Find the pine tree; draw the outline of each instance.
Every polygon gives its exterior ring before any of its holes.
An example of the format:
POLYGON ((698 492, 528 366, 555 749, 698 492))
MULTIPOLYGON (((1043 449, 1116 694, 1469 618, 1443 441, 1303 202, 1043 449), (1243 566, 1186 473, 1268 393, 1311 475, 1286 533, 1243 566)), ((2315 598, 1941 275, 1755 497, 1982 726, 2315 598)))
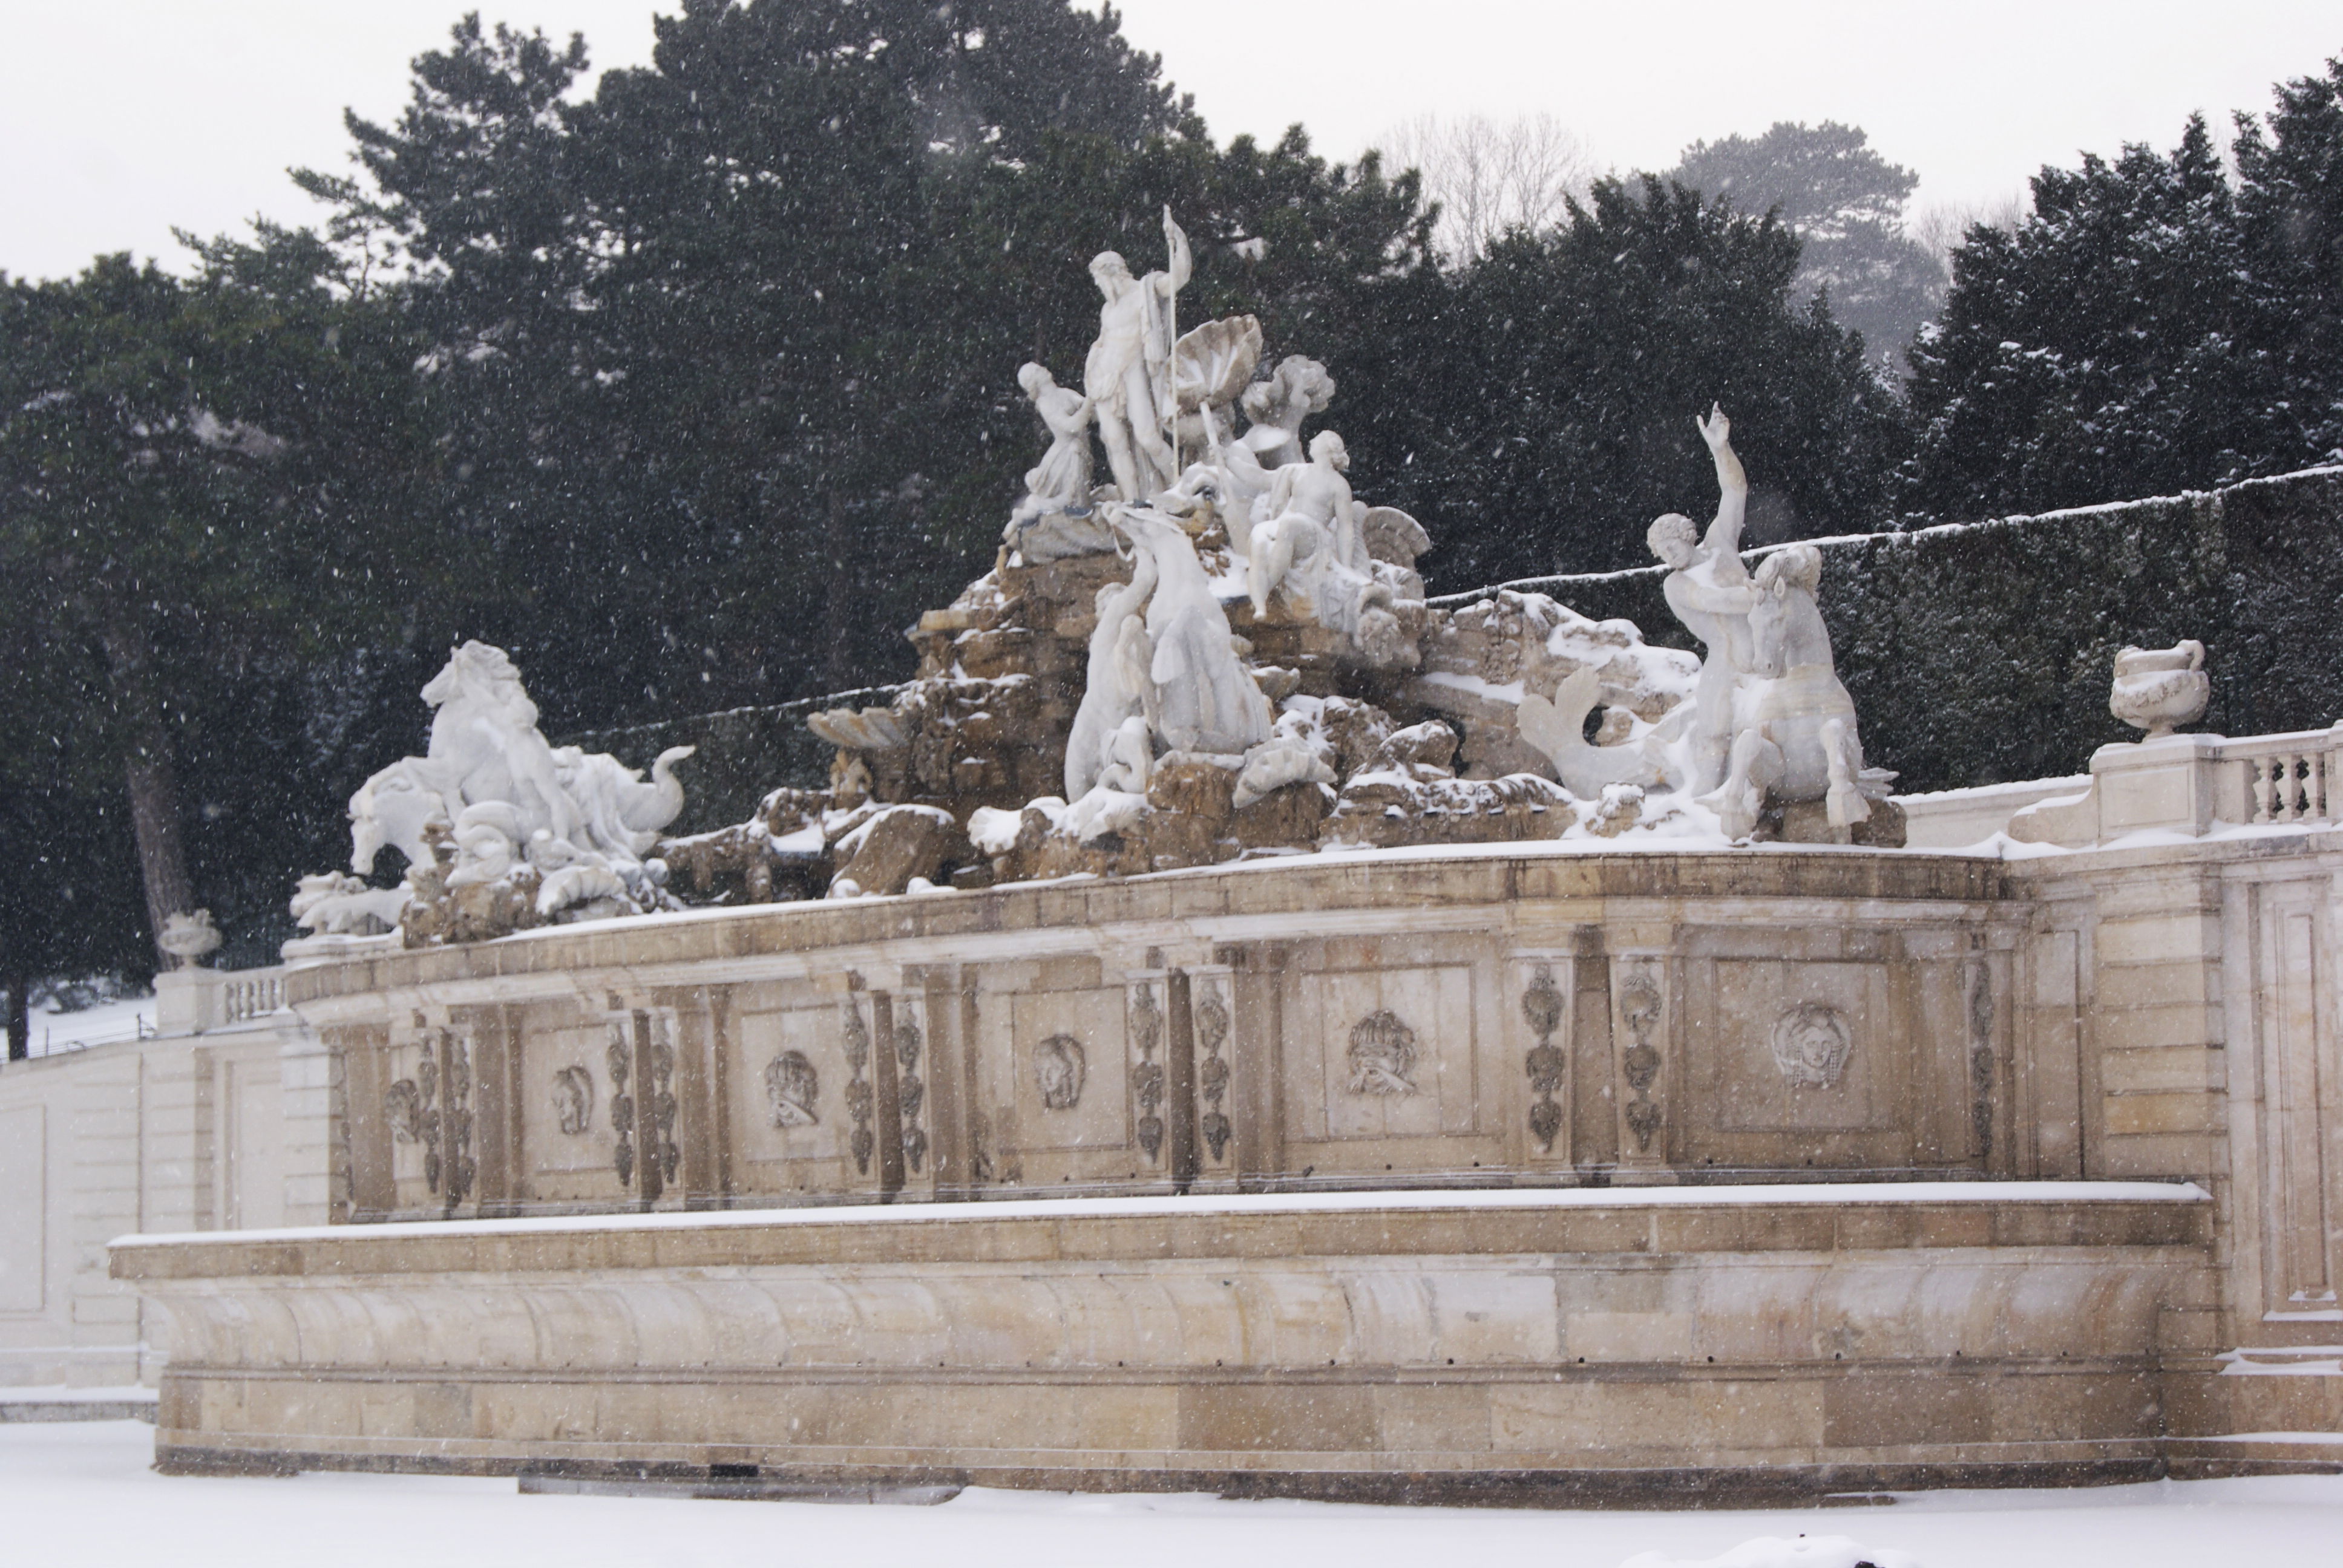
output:
MULTIPOLYGON (((413 566, 446 557, 414 541, 413 478, 421 469, 408 364, 415 351, 393 318, 335 296, 324 249, 303 236, 265 233, 261 246, 210 247, 192 283, 108 256, 70 283, 0 285, 0 577, 11 635, 35 643, 39 658, 10 664, 0 700, 19 753, 2 766, 41 802, 109 777, 124 800, 144 887, 148 931, 198 903, 182 768, 190 740, 251 733, 235 681, 243 670, 297 663, 381 634, 413 566)), ((266 810, 283 819, 282 779, 266 810)))
POLYGON ((2251 278, 2237 206, 2202 118, 2192 118, 2169 156, 2134 145, 2113 162, 2087 156, 2079 170, 2044 169, 2033 183, 2033 212, 2015 233, 1977 226, 1957 250, 1943 323, 1916 345, 1910 397, 1917 447, 1902 480, 1906 505, 1932 517, 1966 518, 2046 509, 2218 485, 2294 460, 2275 448, 2266 415, 2280 393, 2251 278))
POLYGON ((2325 73, 2278 85, 2278 106, 2264 124, 2240 114, 2233 150, 2240 180, 2237 213, 2250 275, 2258 345, 2274 358, 2280 387, 2267 413, 2268 449, 2279 466, 2312 460, 2343 461, 2343 55, 2328 62, 2325 73))
POLYGON ((1644 529, 1655 515, 1709 505, 1715 481, 1693 418, 1721 400, 1754 477, 1752 542, 1872 526, 1895 452, 1895 405, 1864 364, 1860 346, 1819 303, 1795 300, 1799 242, 1785 226, 1647 176, 1634 185, 1606 180, 1552 234, 1509 236, 1471 270, 1392 292, 1373 327, 1384 347, 1344 385, 1338 410, 1372 409, 1371 437, 1352 440, 1361 492, 1406 507, 1427 523, 1438 548, 1424 562, 1436 588, 1463 588, 1510 578, 1643 565, 1644 529))
POLYGON ((1061 1, 759 0, 747 5, 699 3, 661 22, 653 65, 606 75, 590 101, 567 102, 585 52, 467 21, 444 53, 419 60, 415 100, 395 126, 352 122, 367 178, 333 187, 354 245, 378 222, 413 259, 412 313, 432 334, 428 375, 447 400, 450 513, 494 552, 509 601, 468 629, 512 648, 553 724, 599 724, 809 694, 902 670, 901 627, 982 568, 1032 453, 1035 424, 1013 377, 1029 357, 1075 375, 1098 317, 1087 261, 1111 246, 1149 266, 1168 201, 1199 244, 1199 276, 1182 313, 1260 307, 1289 348, 1327 340, 1322 304, 1340 291, 1422 261, 1415 186, 1325 166, 1300 136, 1220 149, 1106 11, 1094 16, 1061 1))
POLYGON ((1816 126, 1781 121, 1755 138, 1735 136, 1690 146, 1669 177, 1755 216, 1771 211, 1803 241, 1804 252, 1795 287, 1801 298, 1826 293, 1835 319, 1862 335, 1875 364, 1900 371, 1907 345, 1941 306, 1946 280, 1938 263, 1904 228, 1905 209, 1919 176, 1878 155, 1861 128, 1826 120, 1816 126))

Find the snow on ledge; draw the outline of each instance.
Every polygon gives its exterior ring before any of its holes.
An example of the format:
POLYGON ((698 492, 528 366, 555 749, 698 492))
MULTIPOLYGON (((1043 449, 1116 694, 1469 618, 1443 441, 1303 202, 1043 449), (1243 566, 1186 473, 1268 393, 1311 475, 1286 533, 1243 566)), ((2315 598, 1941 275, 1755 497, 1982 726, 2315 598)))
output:
POLYGON ((1357 1211, 1483 1211, 2109 1202, 2209 1202, 2210 1192, 2192 1181, 1981 1181, 1762 1183, 1690 1186, 1534 1188, 1026 1199, 886 1205, 861 1203, 656 1213, 589 1214, 125 1235, 109 1243, 116 1250, 214 1243, 265 1243, 395 1238, 460 1237, 825 1225, 871 1225, 1357 1211))

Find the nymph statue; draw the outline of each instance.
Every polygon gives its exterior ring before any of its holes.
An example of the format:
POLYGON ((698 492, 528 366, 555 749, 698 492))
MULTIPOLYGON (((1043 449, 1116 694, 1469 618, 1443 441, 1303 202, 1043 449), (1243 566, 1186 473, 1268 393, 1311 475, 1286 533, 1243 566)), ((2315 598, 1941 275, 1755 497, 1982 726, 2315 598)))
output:
POLYGON ((1315 592, 1330 568, 1343 566, 1363 577, 1366 569, 1365 551, 1358 525, 1356 503, 1346 477, 1349 457, 1338 434, 1322 430, 1311 441, 1310 462, 1275 468, 1267 503, 1270 518, 1253 530, 1248 568, 1248 587, 1257 617, 1266 615, 1271 596, 1292 574, 1321 621, 1333 624, 1315 592))
POLYGON ((1003 540, 1034 564, 1113 548, 1113 536, 1092 516, 1090 504, 1092 462, 1090 435, 1093 410, 1090 397, 1057 384, 1046 367, 1031 361, 1020 368, 1018 380, 1052 437, 1041 461, 1023 477, 1027 494, 1013 510, 1003 540))
POLYGON ((1251 423, 1241 440, 1262 467, 1272 468, 1305 460, 1300 429, 1306 417, 1326 411, 1336 386, 1322 363, 1300 355, 1286 356, 1270 378, 1250 386, 1240 402, 1251 423))

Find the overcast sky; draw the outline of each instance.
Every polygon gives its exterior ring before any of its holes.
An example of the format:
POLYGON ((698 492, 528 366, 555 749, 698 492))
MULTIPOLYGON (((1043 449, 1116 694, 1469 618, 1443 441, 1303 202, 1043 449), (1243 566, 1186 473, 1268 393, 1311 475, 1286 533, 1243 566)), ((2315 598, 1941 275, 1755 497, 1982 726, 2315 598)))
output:
MULTIPOLYGON (((1272 135, 1300 120, 1328 156, 1349 158, 1390 126, 1423 114, 1550 112, 1608 166, 1665 167, 1687 141, 1762 130, 1775 120, 1834 118, 1863 126, 1879 150, 1923 176, 1918 203, 1980 204, 2017 193, 2036 167, 2142 138, 2168 147, 2187 112, 2267 108, 2272 82, 2313 72, 2343 48, 2343 10, 2331 0, 2231 0, 2197 4, 2098 0, 1759 0, 1583 4, 1576 0, 1124 0, 1125 32, 1195 98, 1216 136, 1272 135)), ((236 228, 255 212, 299 222, 313 212, 283 174, 287 166, 346 167, 345 105, 375 118, 394 115, 407 95, 407 61, 441 41, 468 0, 0 0, 0 270, 37 276, 72 273, 100 251, 126 249, 176 264, 172 226, 209 233, 236 228)), ((598 68, 648 62, 656 0, 477 0, 486 17, 586 35, 598 68)))

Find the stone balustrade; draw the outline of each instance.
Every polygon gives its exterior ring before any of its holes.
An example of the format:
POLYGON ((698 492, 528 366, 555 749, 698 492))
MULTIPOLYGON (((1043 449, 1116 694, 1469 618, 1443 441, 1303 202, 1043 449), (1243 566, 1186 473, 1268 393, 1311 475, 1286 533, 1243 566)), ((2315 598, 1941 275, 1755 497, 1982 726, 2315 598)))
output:
POLYGON ((226 1023, 246 1022, 278 1011, 286 1006, 284 971, 280 967, 264 970, 231 972, 221 988, 221 1019, 226 1023))
POLYGON ((2333 782, 2343 769, 2343 725, 2334 729, 2275 735, 2228 742, 2222 749, 2222 756, 2244 773, 2247 792, 2254 806, 2251 820, 2256 824, 2336 821, 2333 782))
POLYGON ((2200 838, 2225 828, 2334 822, 2333 779, 2343 768, 2343 725, 2331 729, 2235 739, 2186 733, 2100 748, 2091 760, 2089 783, 2079 792, 2028 803, 2013 812, 2006 829, 2014 839, 2079 849, 2101 846, 2137 832, 2166 832, 2200 838))
POLYGON ((192 966, 156 974, 156 1031, 164 1035, 198 1034, 219 1029, 254 1024, 285 1010, 287 1004, 284 965, 232 971, 192 966))

